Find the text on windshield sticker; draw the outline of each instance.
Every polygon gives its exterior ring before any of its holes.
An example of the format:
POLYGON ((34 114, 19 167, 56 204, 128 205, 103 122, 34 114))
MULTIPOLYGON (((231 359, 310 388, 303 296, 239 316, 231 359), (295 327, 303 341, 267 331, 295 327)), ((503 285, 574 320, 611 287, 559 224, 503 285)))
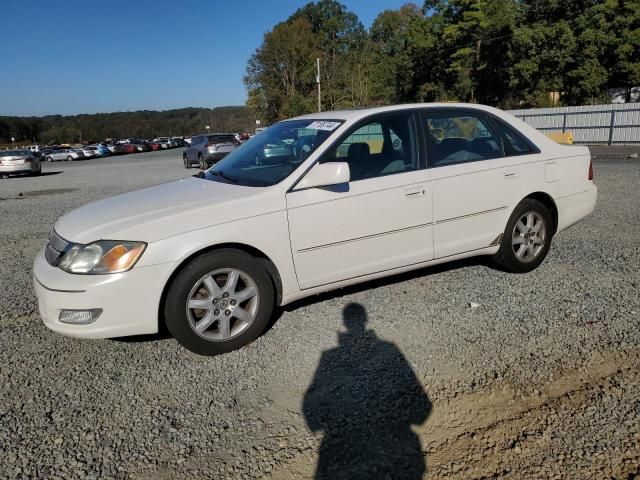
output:
POLYGON ((332 131, 337 128, 340 124, 340 122, 324 121, 314 121, 309 125, 305 128, 310 129, 332 131))

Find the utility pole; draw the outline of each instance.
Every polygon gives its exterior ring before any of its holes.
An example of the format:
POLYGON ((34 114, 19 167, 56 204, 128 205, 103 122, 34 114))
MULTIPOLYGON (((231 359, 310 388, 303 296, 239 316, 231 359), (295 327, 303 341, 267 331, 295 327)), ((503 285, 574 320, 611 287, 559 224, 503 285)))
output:
POLYGON ((320 58, 317 58, 317 74, 316 79, 318 91, 318 112, 321 112, 321 93, 320 72, 320 58))

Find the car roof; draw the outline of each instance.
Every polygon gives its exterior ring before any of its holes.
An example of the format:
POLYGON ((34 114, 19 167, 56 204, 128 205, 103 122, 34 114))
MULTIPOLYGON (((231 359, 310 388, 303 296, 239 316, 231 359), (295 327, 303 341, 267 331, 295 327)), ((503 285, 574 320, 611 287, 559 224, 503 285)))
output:
POLYGON ((292 118, 286 120, 334 120, 345 121, 351 124, 375 114, 382 113, 415 109, 434 108, 440 108, 466 110, 475 110, 492 114, 506 122, 533 141, 539 147, 543 147, 549 149, 557 149, 558 144, 530 125, 510 114, 506 112, 493 107, 479 104, 457 103, 421 103, 403 104, 369 108, 335 111, 328 111, 308 114, 292 118))
POLYGON ((472 109, 486 111, 497 112, 498 110, 492 107, 478 104, 458 103, 414 103, 410 104, 401 104, 377 107, 330 111, 319 112, 303 115, 289 119, 290 120, 308 119, 319 120, 357 120, 375 114, 409 109, 428 108, 433 108, 472 109))

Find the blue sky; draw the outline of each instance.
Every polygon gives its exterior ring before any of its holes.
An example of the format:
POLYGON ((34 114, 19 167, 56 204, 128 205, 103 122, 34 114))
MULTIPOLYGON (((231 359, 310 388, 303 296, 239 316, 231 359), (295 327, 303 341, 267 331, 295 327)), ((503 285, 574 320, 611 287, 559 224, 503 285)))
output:
MULTIPOLYGON (((226 0, 190 0, 180 1, 158 0, 101 1, 91 0, 2 0, 2 12, 0 72, 0 115, 35 115, 107 112, 145 109, 160 110, 189 106, 206 107, 243 104, 246 97, 242 80, 248 58, 261 43, 264 33, 308 1, 301 0, 247 0, 234 2, 226 0)), ((398 8, 408 0, 342 0, 343 4, 356 13, 367 29, 381 10, 398 8)))

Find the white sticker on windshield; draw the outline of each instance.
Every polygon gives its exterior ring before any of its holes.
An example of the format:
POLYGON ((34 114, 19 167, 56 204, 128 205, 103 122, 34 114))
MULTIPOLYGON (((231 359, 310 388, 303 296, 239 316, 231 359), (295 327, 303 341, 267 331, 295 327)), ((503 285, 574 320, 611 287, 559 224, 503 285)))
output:
POLYGON ((340 124, 340 122, 324 121, 315 121, 305 128, 310 129, 332 131, 337 128, 340 124))

